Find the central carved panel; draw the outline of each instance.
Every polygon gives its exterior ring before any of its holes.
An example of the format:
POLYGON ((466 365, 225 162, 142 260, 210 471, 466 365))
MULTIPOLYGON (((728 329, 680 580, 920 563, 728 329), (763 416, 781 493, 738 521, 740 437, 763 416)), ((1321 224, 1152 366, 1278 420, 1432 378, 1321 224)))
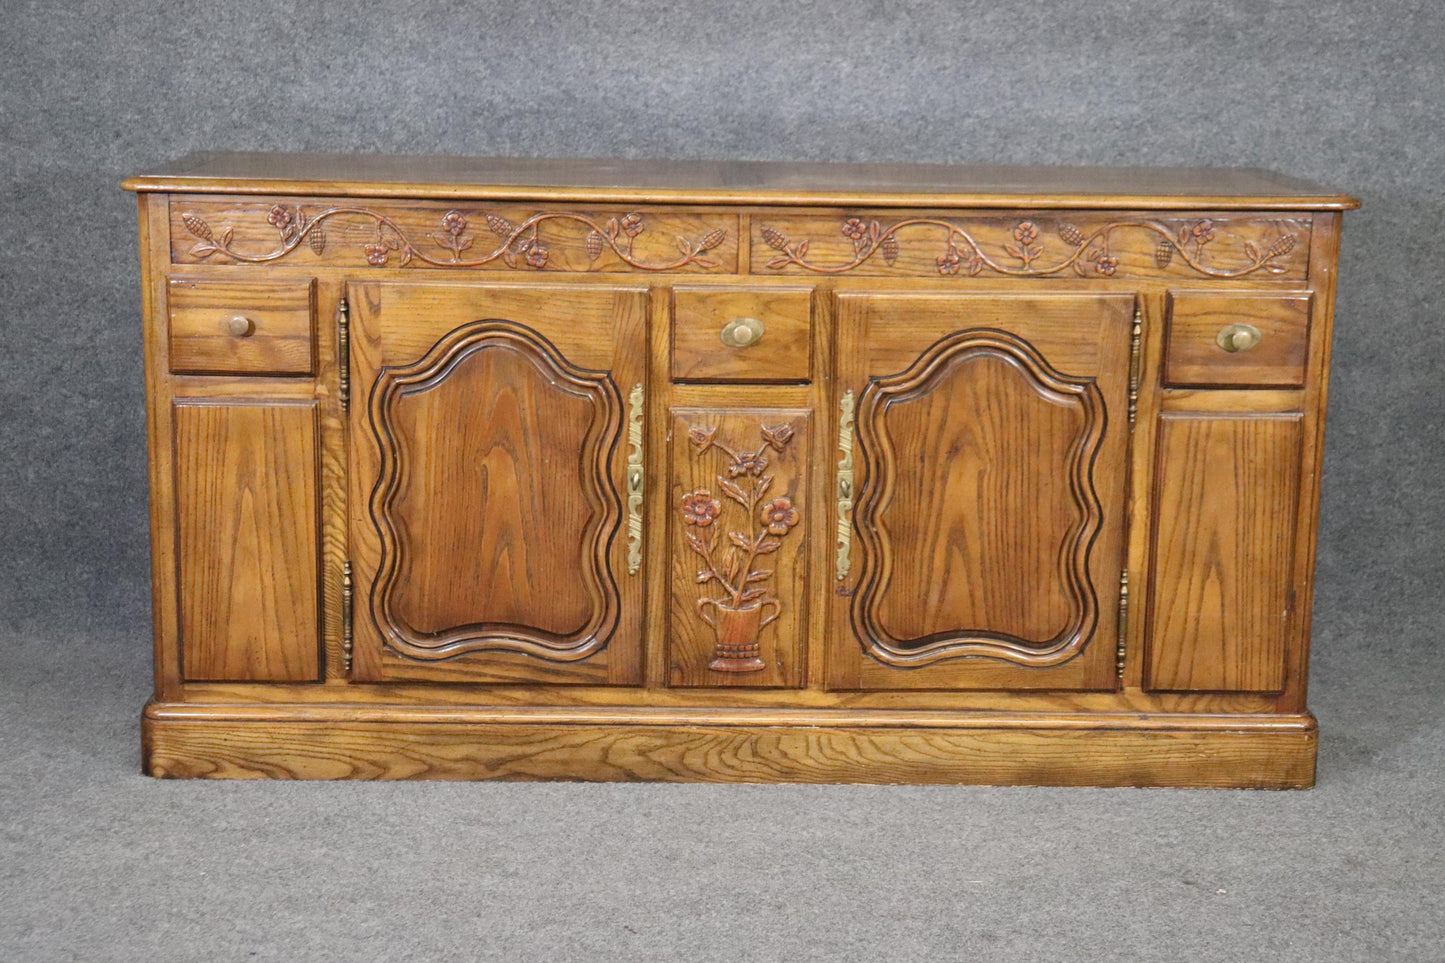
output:
POLYGON ((619 621, 619 592, 607 565, 608 548, 618 531, 623 508, 607 468, 622 427, 621 395, 607 373, 578 369, 537 331, 507 321, 479 321, 454 329, 412 366, 382 369, 371 398, 371 423, 382 455, 381 476, 371 500, 372 517, 381 539, 382 559, 371 601, 372 613, 390 648, 416 659, 436 660, 482 649, 516 651, 554 661, 582 660, 605 645, 619 621))
POLYGON ((1089 638, 1097 618, 1097 601, 1088 577, 1089 552, 1103 516, 1090 471, 1105 430, 1102 397, 1091 379, 1064 377, 1024 340, 1002 331, 977 329, 942 338, 903 373, 873 380, 859 400, 857 419, 859 448, 869 481, 856 510, 857 529, 865 551, 852 617, 872 656, 899 667, 920 666, 951 658, 980 655, 1035 666, 1054 665, 1075 656, 1089 638))

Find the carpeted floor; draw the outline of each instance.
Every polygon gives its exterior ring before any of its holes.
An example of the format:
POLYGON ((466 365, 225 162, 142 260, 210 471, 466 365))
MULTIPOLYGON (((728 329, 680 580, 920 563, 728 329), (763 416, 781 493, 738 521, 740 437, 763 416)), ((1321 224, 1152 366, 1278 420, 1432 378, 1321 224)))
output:
POLYGON ((137 714, 147 692, 147 637, 36 637, 5 645, 19 671, 0 675, 0 819, 0 961, 456 960, 752 960, 1263 961, 1440 961, 1445 957, 1445 725, 1440 713, 1441 674, 1425 656, 1433 642, 1423 624, 1389 640, 1390 658, 1378 659, 1360 620, 1336 615, 1317 628, 1314 706, 1323 728, 1319 786, 1308 792, 522 784, 207 783, 150 780, 137 774, 137 714))

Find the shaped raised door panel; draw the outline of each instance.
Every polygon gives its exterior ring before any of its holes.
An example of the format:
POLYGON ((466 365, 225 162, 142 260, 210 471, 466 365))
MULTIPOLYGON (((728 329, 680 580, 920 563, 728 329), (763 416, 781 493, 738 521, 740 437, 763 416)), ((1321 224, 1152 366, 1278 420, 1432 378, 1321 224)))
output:
POLYGON ((1113 688, 1118 581, 1123 553, 1128 374, 1134 303, 1130 296, 969 297, 842 294, 838 296, 840 388, 856 394, 856 424, 839 439, 853 442, 854 495, 847 533, 848 565, 832 610, 828 677, 834 688, 1113 688))
POLYGON ((353 545, 358 591, 354 649, 356 678, 555 683, 628 684, 640 681, 642 587, 640 572, 629 572, 625 453, 628 422, 641 416, 646 309, 646 292, 628 289, 534 285, 359 284, 348 287, 352 318, 352 377, 366 399, 353 405, 353 545))

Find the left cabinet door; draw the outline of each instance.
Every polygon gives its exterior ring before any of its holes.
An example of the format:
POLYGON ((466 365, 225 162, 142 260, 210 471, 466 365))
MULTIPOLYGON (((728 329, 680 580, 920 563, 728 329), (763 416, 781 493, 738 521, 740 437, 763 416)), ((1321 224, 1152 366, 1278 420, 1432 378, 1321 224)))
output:
POLYGON ((640 493, 648 296, 645 289, 586 284, 354 283, 346 289, 350 315, 350 540, 356 586, 353 679, 519 683, 638 684, 642 674, 643 588, 640 493))

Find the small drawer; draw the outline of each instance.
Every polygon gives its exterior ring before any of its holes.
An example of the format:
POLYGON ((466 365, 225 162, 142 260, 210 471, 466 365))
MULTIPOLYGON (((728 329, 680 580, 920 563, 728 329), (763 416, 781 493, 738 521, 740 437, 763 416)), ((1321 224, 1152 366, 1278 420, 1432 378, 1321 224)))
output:
POLYGON ((801 383, 810 380, 812 356, 812 287, 757 287, 679 286, 673 288, 672 376, 675 381, 716 383, 737 382, 801 383))
POLYGON ((173 278, 168 281, 169 341, 170 369, 173 373, 224 374, 310 375, 315 371, 313 327, 315 282, 311 279, 288 282, 266 282, 173 278))
POLYGON ((1176 292, 1170 294, 1164 381, 1167 386, 1294 387, 1304 385, 1311 301, 1309 293, 1256 293, 1238 294, 1176 292))

